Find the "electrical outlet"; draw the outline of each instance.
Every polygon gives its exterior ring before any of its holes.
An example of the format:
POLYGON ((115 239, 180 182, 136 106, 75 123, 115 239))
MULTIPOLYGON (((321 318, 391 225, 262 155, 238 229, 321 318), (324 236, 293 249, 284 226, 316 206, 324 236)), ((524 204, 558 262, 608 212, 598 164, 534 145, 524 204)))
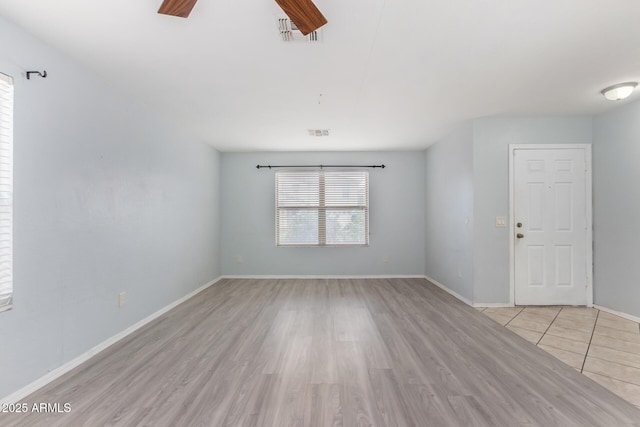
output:
POLYGON ((124 307, 126 304, 126 292, 122 291, 124 292, 120 292, 118 296, 118 303, 120 308, 124 307))
POLYGON ((389 263, 389 256, 384 256, 383 258, 383 262, 385 263, 389 263))
POLYGON ((244 259, 242 255, 237 255, 236 258, 236 263, 238 264, 242 264, 244 261, 244 259))
POLYGON ((463 277, 462 272, 461 270, 458 270, 458 277, 461 278, 463 277))

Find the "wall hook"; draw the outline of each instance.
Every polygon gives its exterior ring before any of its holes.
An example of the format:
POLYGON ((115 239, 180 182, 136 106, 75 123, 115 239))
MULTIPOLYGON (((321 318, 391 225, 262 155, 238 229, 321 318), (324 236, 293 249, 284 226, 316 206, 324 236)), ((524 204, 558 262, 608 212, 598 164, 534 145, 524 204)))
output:
POLYGON ((43 70, 43 72, 37 71, 27 71, 26 74, 26 78, 29 79, 31 74, 36 74, 41 77, 44 78, 48 77, 47 76, 47 74, 46 70, 43 70))

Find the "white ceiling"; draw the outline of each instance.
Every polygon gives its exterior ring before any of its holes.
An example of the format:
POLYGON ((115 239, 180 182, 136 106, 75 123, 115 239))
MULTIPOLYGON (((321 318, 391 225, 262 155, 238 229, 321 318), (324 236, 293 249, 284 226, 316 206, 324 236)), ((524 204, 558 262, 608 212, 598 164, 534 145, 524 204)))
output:
MULTIPOLYGON (((598 94, 603 87, 625 81, 640 81, 640 0, 314 0, 329 22, 322 30, 322 42, 316 45, 281 42, 275 20, 283 15, 273 0, 199 0, 188 20, 156 14, 162 0, 1 0, 0 14, 20 25, 143 102, 170 115, 221 151, 268 150, 403 150, 424 148, 459 123, 472 118, 496 115, 574 115, 599 113, 617 105, 598 94), (330 137, 309 137, 306 129, 330 129, 330 137)), ((625 103, 640 98, 637 92, 625 103)))

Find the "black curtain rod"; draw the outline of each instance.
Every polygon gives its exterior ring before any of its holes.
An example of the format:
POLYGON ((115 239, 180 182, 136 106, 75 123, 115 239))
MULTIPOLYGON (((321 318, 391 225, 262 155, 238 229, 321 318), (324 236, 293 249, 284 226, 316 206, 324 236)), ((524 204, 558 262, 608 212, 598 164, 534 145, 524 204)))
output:
POLYGON ((380 168, 384 169, 386 167, 384 164, 380 165, 324 165, 286 165, 285 166, 281 165, 276 166, 274 165, 257 165, 256 168, 259 169, 266 168, 270 169, 275 168, 321 168, 319 169, 328 168, 380 168))

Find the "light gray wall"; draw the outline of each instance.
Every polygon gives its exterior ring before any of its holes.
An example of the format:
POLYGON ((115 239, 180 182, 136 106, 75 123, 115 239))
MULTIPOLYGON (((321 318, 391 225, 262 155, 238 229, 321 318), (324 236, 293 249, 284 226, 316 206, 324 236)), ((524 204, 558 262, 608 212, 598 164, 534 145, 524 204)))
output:
POLYGON ((0 71, 15 77, 15 146, 14 309, 0 314, 0 398, 10 394, 189 292, 219 276, 219 190, 220 156, 216 151, 170 125, 167 120, 125 100, 102 82, 0 17, 0 71), (47 69, 50 77, 25 80, 24 70, 47 69), (126 290, 128 298, 126 308, 118 309, 118 294, 126 290))
POLYGON ((392 275, 397 274, 424 275, 424 198, 425 190, 424 167, 424 152, 351 152, 271 153, 222 153, 222 224, 222 270, 225 275, 392 275), (376 164, 385 163, 387 169, 370 169, 370 245, 366 247, 345 247, 287 248, 275 246, 274 170, 256 170, 256 164, 288 165, 323 164, 376 164), (243 256, 243 263, 237 263, 237 255, 243 256), (389 257, 388 264, 383 261, 385 256, 389 257))
POLYGON ((427 276, 439 282, 469 300, 473 301, 473 125, 469 121, 455 130, 447 137, 428 148, 425 153, 426 165, 425 169, 426 185, 425 222, 426 233, 425 242, 426 252, 425 271, 427 276))
POLYGON ((495 228, 495 216, 509 216, 508 144, 583 144, 592 142, 592 117, 558 117, 556 118, 487 118, 474 121, 473 171, 474 175, 474 243, 473 247, 474 259, 474 303, 509 303, 509 251, 508 228, 495 228))
POLYGON ((640 168, 638 164, 640 157, 640 102, 635 102, 596 117, 594 123, 593 157, 594 211, 594 303, 629 314, 640 317, 640 246, 638 242, 640 235, 640 168))

